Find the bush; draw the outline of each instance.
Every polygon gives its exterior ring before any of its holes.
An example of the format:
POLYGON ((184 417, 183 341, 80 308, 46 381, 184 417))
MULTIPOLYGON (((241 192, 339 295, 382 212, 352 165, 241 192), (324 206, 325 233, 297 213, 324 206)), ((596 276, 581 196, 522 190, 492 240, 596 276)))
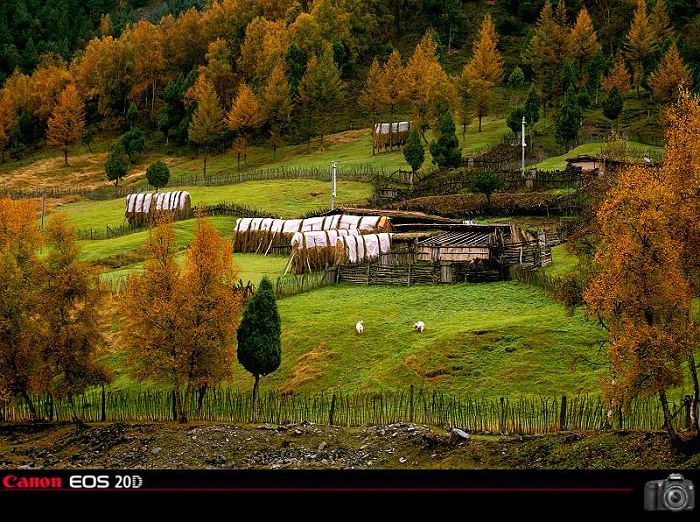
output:
POLYGON ((567 307, 572 308, 584 304, 583 293, 587 284, 586 278, 576 273, 562 275, 555 280, 554 295, 555 299, 561 302, 567 307))

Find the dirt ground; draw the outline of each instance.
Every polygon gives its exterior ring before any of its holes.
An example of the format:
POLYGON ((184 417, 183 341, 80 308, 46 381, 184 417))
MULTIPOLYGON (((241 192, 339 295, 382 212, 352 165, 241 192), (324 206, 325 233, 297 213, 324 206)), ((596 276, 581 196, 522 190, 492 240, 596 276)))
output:
POLYGON ((575 432, 533 437, 505 436, 487 434, 471 435, 466 440, 456 436, 446 429, 410 424, 348 428, 315 425, 310 423, 281 426, 265 424, 255 425, 203 424, 182 425, 165 423, 95 424, 81 428, 68 424, 0 426, 0 468, 39 469, 43 468, 158 469, 410 469, 450 468, 471 469, 685 469, 700 467, 700 444, 687 441, 682 449, 673 448, 663 434, 648 432, 575 432))

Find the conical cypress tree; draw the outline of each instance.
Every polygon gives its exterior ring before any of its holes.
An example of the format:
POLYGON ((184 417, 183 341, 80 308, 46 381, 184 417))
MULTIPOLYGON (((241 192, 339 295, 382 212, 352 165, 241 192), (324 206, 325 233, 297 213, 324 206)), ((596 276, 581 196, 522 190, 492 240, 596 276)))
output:
POLYGON ((257 419, 257 403, 259 378, 274 372, 281 364, 281 323, 271 282, 265 277, 244 310, 242 320, 237 332, 238 345, 237 350, 238 362, 255 377, 253 392, 252 417, 254 423, 257 419))
POLYGON ((430 143, 430 151, 433 158, 433 162, 438 166, 444 168, 455 168, 460 166, 462 161, 461 151, 457 137, 455 124, 451 113, 448 109, 441 114, 439 127, 440 135, 438 139, 430 143))

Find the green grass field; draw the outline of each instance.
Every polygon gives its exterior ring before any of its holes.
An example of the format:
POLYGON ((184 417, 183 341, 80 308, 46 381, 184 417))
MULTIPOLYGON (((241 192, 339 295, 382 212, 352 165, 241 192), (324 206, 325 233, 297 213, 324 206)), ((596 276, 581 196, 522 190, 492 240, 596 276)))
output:
MULTIPOLYGON (((278 304, 283 326, 282 366, 275 373, 262 379, 262 388, 304 392, 325 390, 362 391, 404 389, 411 384, 456 394, 484 395, 491 397, 541 394, 551 396, 595 392, 598 378, 605 371, 579 361, 579 354, 594 358, 605 332, 595 323, 577 314, 570 316, 562 306, 551 301, 539 290, 512 282, 488 284, 396 287, 333 286, 281 300, 278 304), (428 328, 422 335, 412 329, 413 321, 424 320, 428 328), (357 337, 354 326, 359 319, 365 320, 365 334, 357 337)), ((236 363, 232 386, 247 389, 252 385, 252 377, 236 363)), ((121 374, 119 354, 108 358, 118 374, 117 387, 136 385, 121 374)))
MULTIPOLYGON (((318 138, 313 139, 310 150, 308 143, 287 146, 279 148, 274 159, 272 149, 267 146, 249 146, 247 166, 248 170, 281 167, 291 168, 298 167, 307 167, 330 168, 331 162, 336 161, 340 170, 370 164, 377 169, 382 168, 389 172, 399 169, 409 169, 400 150, 372 155, 370 128, 356 131, 350 131, 326 137, 323 149, 318 138)), ((463 154, 467 156, 499 143, 503 135, 509 132, 504 119, 485 117, 482 124, 482 132, 478 133, 478 123, 476 119, 467 129, 466 135, 462 136, 461 127, 456 130, 463 154)), ((171 170, 173 179, 197 175, 201 173, 202 159, 180 159, 172 161, 171 170)), ((224 154, 212 157, 208 161, 208 172, 213 175, 218 172, 227 171, 237 171, 237 159, 234 151, 229 151, 224 154)), ((423 170, 432 168, 432 158, 427 146, 423 170)), ((429 141, 433 139, 432 133, 428 132, 426 136, 429 141)))
MULTIPOLYGON (((581 145, 560 156, 551 157, 537 164, 533 168, 544 170, 562 170, 566 168, 566 159, 582 155, 595 155, 600 154, 601 149, 606 143, 598 142, 582 144, 581 145)), ((630 141, 626 142, 632 151, 638 151, 642 153, 647 150, 653 153, 659 153, 663 148, 630 141)))
POLYGON ((572 272, 576 267, 578 263, 578 257, 567 250, 565 243, 552 248, 552 263, 550 266, 543 268, 544 272, 551 276, 556 277, 572 272))
MULTIPOLYGON (((248 206, 288 218, 300 216, 314 210, 318 210, 330 207, 330 185, 325 182, 313 180, 275 180, 273 181, 255 181, 217 187, 178 187, 178 190, 186 190, 191 194, 193 206, 207 205, 225 202, 248 206)), ((54 211, 59 211, 66 214, 71 224, 78 228, 93 228, 102 232, 106 226, 114 227, 124 223, 125 198, 111 200, 83 201, 56 206, 54 211)), ((338 205, 362 203, 371 197, 372 189, 369 184, 342 180, 338 183, 337 194, 338 205)))

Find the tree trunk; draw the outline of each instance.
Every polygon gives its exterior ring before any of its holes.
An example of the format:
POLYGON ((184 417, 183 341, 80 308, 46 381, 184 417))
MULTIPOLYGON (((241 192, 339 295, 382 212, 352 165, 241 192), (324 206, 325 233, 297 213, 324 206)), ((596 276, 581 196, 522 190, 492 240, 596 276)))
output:
POLYGON ((103 422, 107 421, 106 420, 106 398, 105 387, 104 382, 101 386, 101 416, 100 420, 103 422))
POLYGON ((255 380, 253 389, 252 404, 252 414, 251 418, 252 422, 257 422, 257 406, 258 396, 259 378, 259 374, 255 374, 255 380))
POLYGON ((478 132, 482 132, 482 118, 483 116, 480 112, 479 117, 479 127, 478 132))
POLYGON ((203 163, 203 179, 206 180, 206 175, 207 159, 207 155, 205 152, 203 163))
POLYGON ((207 385, 203 385, 199 390, 198 393, 197 414, 198 417, 201 417, 202 413, 203 405, 204 398, 207 390, 207 385))
POLYGON ((188 385, 185 390, 183 399, 179 401, 180 408, 179 409, 179 423, 183 424, 188 422, 188 413, 189 401, 191 393, 191 387, 188 385))
POLYGON ((700 427, 697 414, 698 406, 698 401, 700 398, 700 384, 698 378, 698 374, 694 356, 692 349, 691 349, 688 362, 693 382, 693 394, 691 398, 690 411, 690 418, 693 431, 698 431, 700 427))
POLYGON ((669 406, 667 397, 665 391, 659 391, 659 398, 661 403, 664 416, 664 428, 667 432, 671 440, 676 440, 677 436, 673 427, 672 423, 672 419, 669 406))
POLYGON ((71 414, 71 417, 74 422, 79 422, 79 419, 76 411, 72 393, 71 395, 70 393, 67 398, 68 403, 71 414))
POLYGON ((30 396, 26 390, 22 390, 20 394, 28 408, 30 413, 31 420, 34 421, 38 420, 37 415, 36 408, 30 396))
POLYGON ((67 168, 69 166, 68 161, 68 149, 64 149, 64 163, 67 168))
POLYGON ((173 421, 177 421, 178 417, 177 410, 177 394, 176 389, 172 389, 171 391, 172 407, 172 419, 173 421))

